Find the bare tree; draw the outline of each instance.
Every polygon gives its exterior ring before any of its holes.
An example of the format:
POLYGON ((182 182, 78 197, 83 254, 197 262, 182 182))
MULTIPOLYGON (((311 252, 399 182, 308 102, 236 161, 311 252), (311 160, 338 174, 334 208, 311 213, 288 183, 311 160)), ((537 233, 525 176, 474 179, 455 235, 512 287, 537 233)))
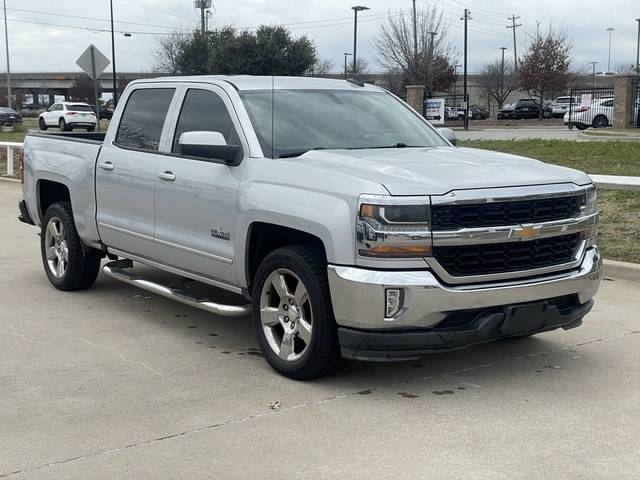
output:
POLYGON ((330 60, 320 60, 308 71, 308 75, 314 77, 318 77, 325 76, 329 74, 334 65, 330 60))
MULTIPOLYGON (((386 20, 382 24, 374 42, 380 64, 390 73, 402 73, 408 83, 430 83, 430 77, 437 84, 439 78, 448 78, 453 81, 451 64, 450 60, 454 52, 447 40, 448 27, 443 17, 443 11, 434 4, 422 8, 417 11, 417 36, 418 50, 415 52, 413 15, 402 11, 396 14, 390 12, 386 20)), ((449 86, 444 84, 445 89, 449 86)))
POLYGON ((481 88, 486 95, 498 104, 498 108, 502 108, 504 103, 512 91, 516 89, 517 85, 515 79, 514 71, 512 62, 505 61, 503 70, 502 62, 498 60, 492 63, 485 64, 482 70, 481 81, 481 88))
POLYGON ((189 42, 191 35, 182 30, 176 30, 166 35, 157 38, 157 47, 154 53, 154 57, 155 63, 154 68, 154 72, 175 75, 180 73, 178 62, 179 57, 185 44, 189 42))
POLYGON ((369 64, 367 60, 362 57, 358 57, 356 61, 355 70, 353 68, 353 63, 349 64, 350 69, 350 73, 354 73, 358 75, 364 74, 368 72, 369 66, 369 64))
MULTIPOLYGON (((531 44, 521 60, 518 72, 518 82, 520 87, 531 95, 538 98, 541 106, 546 96, 564 91, 571 82, 572 76, 570 69, 571 60, 570 55, 572 46, 564 33, 551 30, 546 35, 536 38, 531 44)), ((540 107, 540 120, 543 116, 543 109, 540 107)))

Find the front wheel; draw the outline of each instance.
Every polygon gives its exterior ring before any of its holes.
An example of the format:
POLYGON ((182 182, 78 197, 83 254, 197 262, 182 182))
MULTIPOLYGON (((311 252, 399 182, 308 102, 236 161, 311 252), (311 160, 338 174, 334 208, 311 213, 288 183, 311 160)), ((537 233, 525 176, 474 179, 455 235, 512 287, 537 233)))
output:
POLYGON ((588 127, 588 126, 583 124, 579 124, 575 126, 577 127, 576 128, 581 131, 583 131, 589 128, 588 127))
POLYGON ((47 126, 45 120, 44 122, 44 118, 41 117, 39 120, 39 127, 41 131, 46 131, 48 127, 47 126))
POLYGON ((101 257, 97 251, 84 246, 77 232, 72 213, 71 204, 67 202, 54 203, 48 208, 42 223, 41 244, 41 252, 44 268, 49 281, 55 288, 65 291, 73 291, 86 289, 92 286, 96 279, 99 272, 101 257))
POLYGON ((258 269, 253 284, 252 292, 253 304, 253 320, 259 345, 266 359, 273 368, 284 376, 300 380, 321 377, 334 372, 340 364, 341 357, 336 325, 332 309, 325 262, 321 253, 315 249, 304 246, 293 246, 278 249, 267 256, 258 269))
POLYGON ((593 123, 593 127, 596 128, 605 128, 609 126, 609 122, 608 118, 604 115, 599 115, 594 118, 593 123))

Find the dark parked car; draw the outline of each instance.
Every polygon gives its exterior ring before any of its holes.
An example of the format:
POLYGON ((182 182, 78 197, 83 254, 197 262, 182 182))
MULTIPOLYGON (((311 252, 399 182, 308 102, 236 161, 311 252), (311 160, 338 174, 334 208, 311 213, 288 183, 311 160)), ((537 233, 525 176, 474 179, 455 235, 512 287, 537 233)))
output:
POLYGON ((475 105, 470 107, 470 111, 474 120, 479 120, 488 119, 490 116, 490 110, 485 107, 483 107, 475 105))
POLYGON ((0 107, 0 125, 13 125, 22 123, 22 118, 21 114, 11 108, 4 107, 0 107))
POLYGON ((515 104, 508 104, 504 106, 503 107, 503 108, 499 110, 497 117, 499 120, 502 119, 510 119, 514 118, 514 114, 515 104))
MULTIPOLYGON (((107 120, 111 120, 113 116, 113 110, 110 109, 105 106, 100 106, 99 109, 99 113, 100 119, 107 120)), ((91 107, 95 114, 96 113, 96 108, 93 104, 91 107)))

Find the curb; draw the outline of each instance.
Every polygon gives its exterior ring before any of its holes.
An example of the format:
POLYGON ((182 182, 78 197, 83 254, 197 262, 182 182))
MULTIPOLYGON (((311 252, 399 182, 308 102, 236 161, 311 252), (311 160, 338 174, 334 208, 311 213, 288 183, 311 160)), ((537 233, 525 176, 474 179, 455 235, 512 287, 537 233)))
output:
POLYGON ((592 135, 581 131, 578 135, 579 138, 586 139, 593 141, 619 141, 636 142, 640 141, 640 136, 630 136, 609 134, 601 135, 592 135))
POLYGON ((640 282, 640 264, 636 264, 604 259, 604 271, 606 276, 609 276, 615 279, 627 280, 636 282, 640 282))
POLYGON ((0 176, 0 182, 15 183, 19 184, 21 180, 17 179, 9 178, 0 176))

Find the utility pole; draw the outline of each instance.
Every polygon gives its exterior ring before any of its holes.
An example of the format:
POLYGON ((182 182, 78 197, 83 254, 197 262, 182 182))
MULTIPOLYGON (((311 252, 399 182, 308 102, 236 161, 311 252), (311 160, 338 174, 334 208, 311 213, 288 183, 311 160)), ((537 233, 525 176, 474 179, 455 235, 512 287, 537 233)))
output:
POLYGON ((418 44, 417 23, 417 19, 416 0, 413 0, 413 25, 414 47, 414 67, 416 78, 418 75, 418 44))
POLYGON ((505 27, 509 29, 513 29, 513 33, 514 55, 514 74, 518 75, 517 74, 518 63, 517 54, 516 33, 516 29, 523 24, 516 24, 516 20, 520 19, 520 16, 516 16, 515 14, 507 19, 512 21, 512 25, 505 27))
POLYGON ((433 94, 434 82, 434 38, 437 34, 437 32, 431 31, 428 34, 430 38, 429 47, 429 69, 427 77, 428 81, 428 98, 432 98, 433 94))
MULTIPOLYGON (((508 49, 505 47, 500 47, 502 60, 501 58, 501 74, 500 91, 500 95, 501 99, 503 98, 505 87, 505 67, 504 69, 505 63, 505 51, 508 49)), ((502 100, 498 108, 502 108, 502 102, 503 104, 502 100)))
POLYGON ((370 10, 370 8, 365 6, 355 6, 351 7, 354 12, 354 33, 353 56, 353 73, 356 74, 357 58, 357 30, 358 12, 363 11, 370 10))
POLYGON ((116 66, 115 41, 114 21, 113 8, 113 0, 110 0, 110 7, 111 29, 112 55, 112 64, 113 86, 113 108, 115 109, 118 99, 117 85, 116 66))
POLYGON ((8 34, 7 17, 7 13, 6 0, 3 0, 4 12, 5 39, 6 47, 6 55, 7 71, 6 75, 7 79, 7 97, 8 107, 12 109, 12 98, 11 79, 10 64, 9 45, 8 34))
POLYGON ((347 59, 348 57, 354 55, 351 53, 344 52, 344 71, 345 79, 349 78, 348 77, 348 63, 347 59))
POLYGON ((206 4, 205 0, 200 0, 201 20, 201 24, 202 36, 204 37, 206 34, 206 4))
POLYGON ((539 40, 540 38, 540 26, 542 22, 537 20, 536 19, 537 33, 536 39, 539 40))
POLYGON ((637 48, 636 69, 636 73, 640 75, 640 18, 635 19, 638 23, 638 31, 637 48))
POLYGON ((609 43, 608 58, 608 62, 607 73, 611 72, 611 54, 612 38, 612 34, 615 29, 616 28, 610 27, 605 30, 609 32, 609 43))
POLYGON ((471 18, 471 13, 468 9, 464 9, 464 17, 460 18, 464 21, 464 86, 464 127, 467 131, 469 127, 468 115, 469 111, 468 86, 468 22, 471 18))

